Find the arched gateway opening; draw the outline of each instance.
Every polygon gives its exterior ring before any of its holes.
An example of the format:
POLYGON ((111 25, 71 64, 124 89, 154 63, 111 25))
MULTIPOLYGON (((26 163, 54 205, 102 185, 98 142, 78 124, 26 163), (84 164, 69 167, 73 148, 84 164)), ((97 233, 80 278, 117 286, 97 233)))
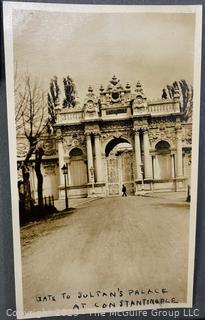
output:
POLYGON ((105 152, 107 164, 107 194, 111 196, 114 195, 121 195, 122 185, 123 184, 126 186, 128 195, 134 194, 134 186, 133 163, 133 149, 131 144, 125 139, 120 137, 121 138, 114 138, 106 145, 105 152))

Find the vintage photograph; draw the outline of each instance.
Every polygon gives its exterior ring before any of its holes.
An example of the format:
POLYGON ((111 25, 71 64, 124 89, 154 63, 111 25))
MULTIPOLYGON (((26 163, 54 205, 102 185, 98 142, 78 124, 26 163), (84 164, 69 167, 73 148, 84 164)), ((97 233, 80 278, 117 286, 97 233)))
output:
POLYGON ((144 6, 82 5, 4 2, 4 28, 11 184, 17 318, 31 318, 51 315, 81 314, 138 310, 191 307, 193 302, 193 285, 196 221, 200 99, 201 45, 202 6, 144 6))

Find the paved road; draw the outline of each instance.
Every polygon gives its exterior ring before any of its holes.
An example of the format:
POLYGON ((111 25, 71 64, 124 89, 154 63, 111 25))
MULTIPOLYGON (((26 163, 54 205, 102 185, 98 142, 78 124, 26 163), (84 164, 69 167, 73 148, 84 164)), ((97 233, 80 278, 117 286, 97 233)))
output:
MULTIPOLYGON (((149 197, 130 197, 124 198, 116 197, 97 200, 78 208, 74 214, 57 219, 39 223, 22 228, 22 252, 24 303, 25 310, 36 310, 63 308, 67 309, 72 308, 76 301, 75 297, 78 291, 91 292, 94 296, 97 289, 103 291, 122 289, 125 294, 124 299, 128 297, 127 293, 129 289, 159 289, 166 288, 169 292, 163 295, 168 298, 175 297, 178 302, 185 302, 186 297, 188 245, 189 206, 173 197, 169 199, 159 197, 155 198, 149 197), (57 301, 37 302, 35 296, 43 296, 52 293, 57 301), (62 299, 61 292, 71 293, 71 299, 62 299)), ((92 308, 94 301, 106 302, 107 297, 103 297, 77 300, 87 303, 86 307, 92 308)), ((148 294, 146 292, 129 297, 137 299, 145 298, 160 297, 160 294, 148 294)))

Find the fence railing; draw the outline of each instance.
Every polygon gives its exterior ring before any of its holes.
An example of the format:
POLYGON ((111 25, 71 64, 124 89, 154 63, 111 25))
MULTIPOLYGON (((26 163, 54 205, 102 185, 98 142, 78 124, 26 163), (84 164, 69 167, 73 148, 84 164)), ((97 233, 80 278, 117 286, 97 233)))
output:
POLYGON ((66 112, 62 112, 58 114, 57 115, 57 123, 67 123, 78 122, 82 121, 83 117, 83 113, 80 109, 80 111, 76 111, 72 112, 73 111, 66 112))
POLYGON ((54 196, 52 195, 53 196, 48 195, 50 196, 44 197, 43 201, 44 199, 44 206, 54 206, 54 196))
POLYGON ((148 104, 148 112, 152 114, 159 113, 171 113, 180 112, 179 105, 179 103, 176 103, 172 101, 167 101, 163 103, 160 101, 161 102, 157 103, 156 102, 148 104))

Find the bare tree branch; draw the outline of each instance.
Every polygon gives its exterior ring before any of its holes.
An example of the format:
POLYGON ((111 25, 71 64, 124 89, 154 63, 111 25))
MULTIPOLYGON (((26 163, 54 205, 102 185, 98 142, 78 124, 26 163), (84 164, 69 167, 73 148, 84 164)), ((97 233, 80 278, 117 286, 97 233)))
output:
POLYGON ((28 74, 23 77, 18 77, 15 74, 15 80, 17 83, 15 86, 16 117, 16 129, 24 134, 29 143, 29 147, 24 161, 24 165, 28 162, 30 158, 35 151, 39 140, 41 136, 45 131, 48 124, 47 101, 45 92, 42 89, 40 85, 38 80, 32 78, 28 74))

